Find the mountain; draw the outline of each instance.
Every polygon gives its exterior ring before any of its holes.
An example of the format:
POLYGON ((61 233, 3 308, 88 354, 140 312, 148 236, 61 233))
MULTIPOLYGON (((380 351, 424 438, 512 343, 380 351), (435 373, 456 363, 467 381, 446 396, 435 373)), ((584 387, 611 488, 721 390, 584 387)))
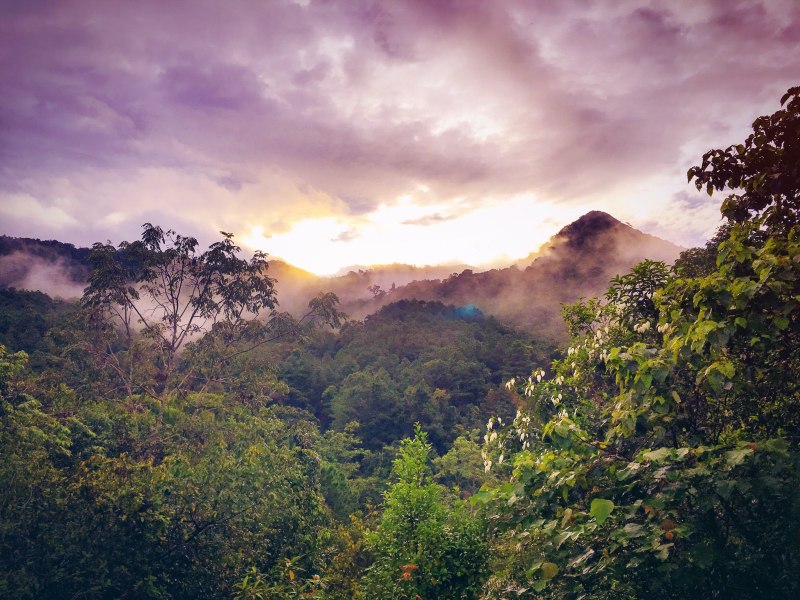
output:
POLYGON ((628 271, 633 265, 647 258, 672 263, 683 249, 673 244, 640 231, 603 212, 593 210, 562 229, 531 257, 532 261, 524 268, 517 266, 480 272, 466 270, 442 280, 417 281, 396 289, 366 306, 362 302, 357 309, 371 313, 376 305, 401 299, 435 300, 460 306, 470 304, 511 324, 555 338, 562 338, 566 332, 560 317, 560 304, 603 294, 614 276, 628 271))
POLYGON ((14 288, 41 291, 53 297, 59 297, 68 299, 80 297, 86 284, 90 268, 88 258, 91 251, 89 248, 76 248, 74 245, 53 240, 43 240, 27 238, 17 238, 0 235, 0 288, 14 288))
POLYGON ((318 276, 278 260, 270 260, 269 275, 276 279, 280 309, 296 314, 305 308, 309 299, 322 292, 334 292, 351 316, 360 319, 385 304, 382 300, 398 288, 415 281, 440 279, 470 268, 466 265, 440 265, 420 267, 401 263, 367 266, 351 266, 342 274, 329 277, 318 276))
POLYGON ((591 211, 574 222, 564 227, 546 244, 538 251, 530 256, 529 265, 538 260, 555 257, 591 259, 592 257, 603 256, 605 261, 612 260, 612 267, 626 270, 644 258, 672 263, 683 249, 672 243, 642 232, 602 211, 591 211))
MULTIPOLYGON (((632 228, 604 212, 592 211, 562 229, 534 254, 510 267, 479 272, 461 265, 425 267, 397 264, 355 269, 334 277, 320 277, 279 260, 270 261, 268 274, 276 280, 280 310, 301 315, 311 298, 322 292, 334 292, 339 296, 343 310, 353 318, 362 319, 389 303, 401 300, 437 301, 458 306, 471 305, 510 324, 556 338, 564 337, 565 332, 560 316, 560 304, 602 294, 614 276, 626 272, 635 264, 646 258, 672 263, 683 248, 632 228)), ((68 298, 80 296, 87 278, 89 250, 58 242, 0 236, 0 286, 40 290, 50 295, 68 298)))

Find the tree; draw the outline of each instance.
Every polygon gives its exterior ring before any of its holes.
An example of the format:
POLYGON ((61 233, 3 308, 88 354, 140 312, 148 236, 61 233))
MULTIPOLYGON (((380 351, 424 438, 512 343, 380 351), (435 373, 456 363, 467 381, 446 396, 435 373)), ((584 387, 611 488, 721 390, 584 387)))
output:
POLYGON ((153 344, 159 358, 158 389, 168 387, 175 368, 178 352, 191 337, 209 329, 218 322, 225 324, 225 336, 236 336, 261 309, 273 309, 276 304, 273 280, 265 276, 267 262, 264 254, 257 251, 250 261, 237 258, 240 248, 233 243, 231 234, 223 232, 223 239, 214 243, 204 252, 198 254, 196 239, 146 223, 140 241, 120 243, 118 250, 110 244, 94 243, 90 259, 92 267, 88 286, 84 295, 84 304, 92 309, 99 322, 122 326, 129 348, 139 327, 153 344))
POLYGON ((338 430, 344 430, 348 423, 358 420, 365 447, 370 450, 377 450, 397 439, 397 421, 401 407, 401 397, 385 369, 368 369, 350 374, 344 379, 338 389, 330 389, 327 393, 331 394, 331 404, 332 426, 338 430))
POLYGON ((482 523, 472 515, 463 503, 449 504, 443 486, 430 481, 428 461, 431 450, 426 434, 416 425, 414 438, 403 440, 392 470, 395 481, 385 494, 384 509, 380 523, 370 538, 375 560, 368 570, 363 583, 362 597, 410 600, 421 598, 435 598, 443 600, 477 598, 486 574, 486 549, 482 523))
POLYGON ((139 598, 227 598, 252 569, 262 574, 271 587, 283 581, 287 561, 296 572, 316 570, 319 560, 320 531, 327 517, 320 486, 320 461, 316 453, 296 442, 305 439, 306 424, 288 425, 267 408, 239 405, 234 398, 211 394, 172 395, 157 402, 144 397, 136 410, 114 400, 64 403, 55 411, 53 398, 32 398, 23 353, 9 354, 0 346, 0 503, 0 594, 5 598, 139 598))
POLYGON ((105 361, 117 374, 129 395, 140 388, 154 395, 184 387, 196 376, 207 384, 222 376, 219 370, 233 358, 278 337, 299 332, 303 323, 324 321, 332 326, 339 326, 343 315, 336 310, 337 298, 332 294, 323 294, 309 302, 309 311, 299 322, 287 314, 274 312, 277 302, 273 280, 266 275, 268 264, 264 253, 256 251, 250 261, 238 257, 241 248, 234 244, 232 234, 222 232, 223 238, 200 254, 197 239, 146 223, 140 241, 121 243, 117 249, 110 244, 94 244, 90 259, 92 269, 83 300, 99 330, 105 361), (202 339, 192 354, 197 366, 177 373, 179 353, 188 343, 202 339), (137 374, 137 364, 146 360, 149 352, 156 367, 154 385, 146 385, 137 374), (256 318, 264 308, 272 312, 268 324, 256 318), (250 344, 244 348, 237 347, 242 341, 250 344))
POLYGON ((703 155, 701 165, 692 167, 686 174, 690 182, 694 179, 698 190, 706 189, 709 195, 727 189, 731 192, 724 200, 721 209, 722 215, 732 223, 739 225, 756 219, 757 225, 769 228, 773 234, 787 234, 800 223, 800 86, 788 89, 780 101, 783 108, 768 116, 759 117, 753 124, 753 132, 743 143, 729 146, 725 149, 713 149, 703 155))
POLYGON ((565 359, 554 362, 552 378, 540 371, 520 386, 530 402, 511 425, 495 429, 491 420, 485 446, 487 470, 510 458, 507 484, 475 494, 475 503, 490 505, 499 541, 507 559, 490 589, 558 597, 585 594, 595 597, 791 597, 800 593, 800 501, 799 497, 800 376, 800 225, 798 221, 798 124, 800 120, 800 88, 792 88, 784 98, 785 109, 757 120, 746 144, 710 151, 688 175, 710 191, 732 189, 720 208, 727 221, 724 240, 717 244, 715 264, 667 273, 662 264, 644 263, 613 283, 605 304, 590 302, 566 309, 573 338, 565 359))

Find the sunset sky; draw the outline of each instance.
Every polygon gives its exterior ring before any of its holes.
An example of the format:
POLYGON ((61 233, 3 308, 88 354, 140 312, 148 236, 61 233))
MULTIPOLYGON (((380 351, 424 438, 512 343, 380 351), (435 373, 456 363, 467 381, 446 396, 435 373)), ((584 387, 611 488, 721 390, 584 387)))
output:
POLYGON ((575 1, 388 2, 295 0, 148 2, 0 0, 0 233, 83 244, 138 238, 142 222, 152 222, 211 242, 219 230, 234 232, 239 242, 321 274, 353 264, 458 262, 480 265, 508 263, 529 253, 564 225, 591 209, 604 210, 640 229, 686 246, 702 243, 717 227, 720 197, 708 198, 686 183, 686 172, 707 149, 742 141, 755 117, 776 111, 781 94, 800 81, 800 3, 795 0, 575 1))

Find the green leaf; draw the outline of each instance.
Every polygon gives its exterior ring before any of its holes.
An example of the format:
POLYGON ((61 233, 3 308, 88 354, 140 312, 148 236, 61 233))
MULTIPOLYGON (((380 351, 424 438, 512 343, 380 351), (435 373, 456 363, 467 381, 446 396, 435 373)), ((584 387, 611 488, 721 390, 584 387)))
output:
POLYGON ((481 490, 472 495, 470 499, 470 503, 473 507, 478 504, 484 505, 490 502, 493 498, 493 494, 489 491, 481 490))
POLYGON ((725 454, 727 463, 731 466, 736 466, 742 463, 747 456, 753 453, 753 449, 748 447, 744 447, 729 451, 725 454))
POLYGON ((640 373, 637 377, 641 383, 643 388, 646 389, 652 386, 653 375, 651 373, 640 373))
POLYGON ((784 330, 788 327, 789 323, 789 319, 785 317, 775 317, 774 322, 776 326, 779 330, 784 330))
POLYGON ((769 452, 773 452, 782 454, 786 454, 789 447, 786 441, 782 439, 778 438, 774 438, 766 441, 762 443, 762 447, 769 452))
POLYGON ((542 560, 531 565, 529 569, 528 569, 526 573, 528 577, 533 577, 533 574, 537 571, 538 571, 542 564, 542 560))
POLYGON ((642 455, 643 460, 656 463, 660 463, 664 461, 670 454, 670 449, 665 447, 661 447, 656 450, 647 452, 642 455))
POLYGON ((540 569, 542 579, 549 580, 555 577, 559 570, 558 566, 551 562, 546 562, 542 564, 540 569))
POLYGON ((603 524, 607 519, 615 507, 614 503, 612 501, 605 499, 597 498, 592 500, 590 510, 590 515, 595 518, 598 524, 603 524))

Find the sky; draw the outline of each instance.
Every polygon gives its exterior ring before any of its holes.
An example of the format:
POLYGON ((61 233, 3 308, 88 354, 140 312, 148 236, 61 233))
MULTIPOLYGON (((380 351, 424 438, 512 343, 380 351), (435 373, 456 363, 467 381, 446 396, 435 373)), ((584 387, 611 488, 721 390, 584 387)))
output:
POLYGON ((0 233, 83 244, 137 239, 143 223, 151 222, 210 243, 226 230, 247 250, 259 249, 316 273, 329 274, 348 266, 384 263, 502 265, 527 255, 563 226, 590 210, 603 210, 644 231, 688 247, 704 242, 719 224, 719 196, 709 198, 686 183, 686 172, 709 149, 743 141, 756 117, 776 111, 781 94, 800 81, 800 3, 795 0, 601 0, 389 1, 302 0, 212 1, 0 0, 0 233))

